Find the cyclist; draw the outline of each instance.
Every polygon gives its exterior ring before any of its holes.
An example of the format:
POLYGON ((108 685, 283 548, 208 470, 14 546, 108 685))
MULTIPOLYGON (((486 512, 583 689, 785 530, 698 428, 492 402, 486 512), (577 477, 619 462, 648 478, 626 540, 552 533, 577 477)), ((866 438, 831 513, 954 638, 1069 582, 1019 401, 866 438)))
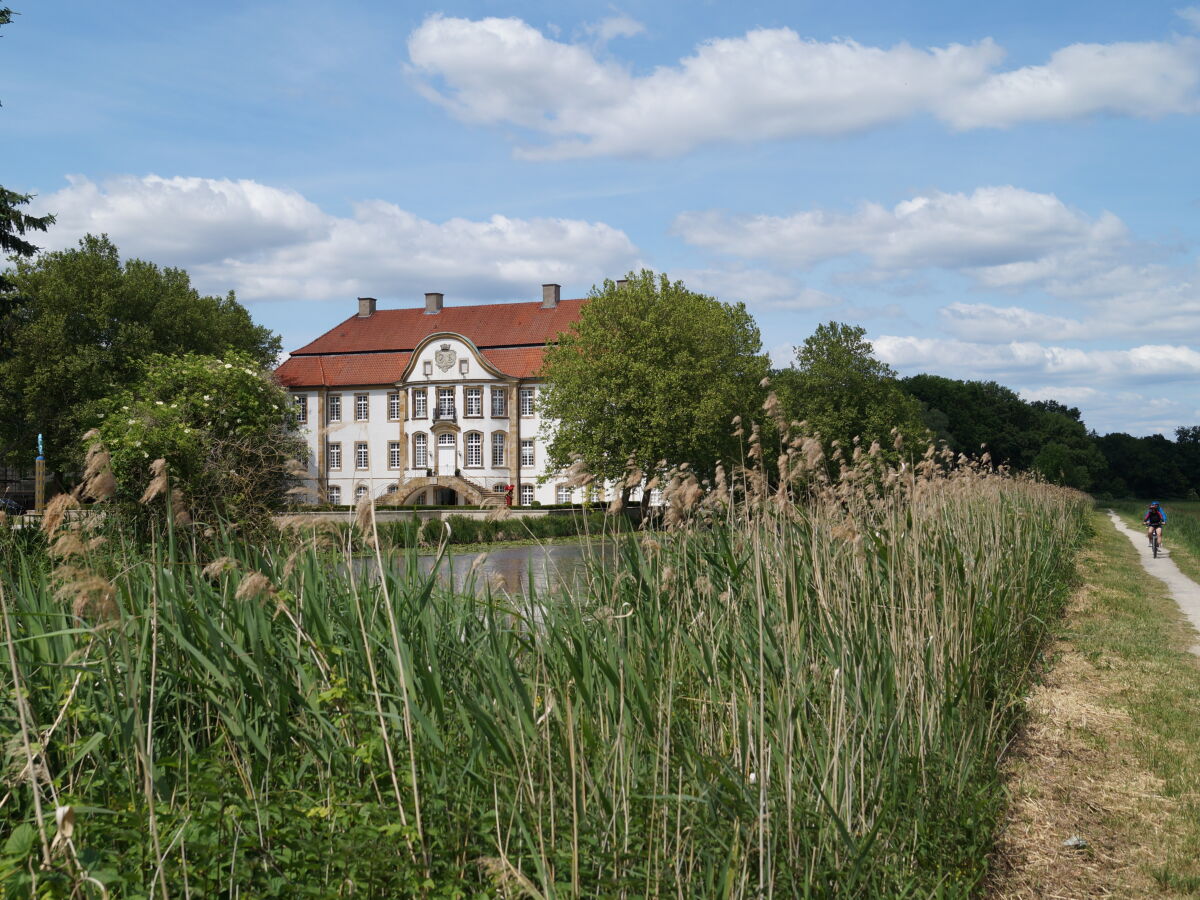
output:
POLYGON ((1163 527, 1167 521, 1167 516, 1158 501, 1153 501, 1148 508, 1143 518, 1143 522, 1147 527, 1147 533, 1148 541, 1152 543, 1153 541, 1154 532, 1157 531, 1159 546, 1162 550, 1162 539, 1163 527))

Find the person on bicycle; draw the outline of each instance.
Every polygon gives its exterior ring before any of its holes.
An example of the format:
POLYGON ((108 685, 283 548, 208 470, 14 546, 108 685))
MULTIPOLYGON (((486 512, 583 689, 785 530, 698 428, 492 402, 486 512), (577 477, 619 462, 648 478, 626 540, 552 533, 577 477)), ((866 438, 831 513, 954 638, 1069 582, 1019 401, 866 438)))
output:
POLYGON ((1155 531, 1157 531, 1160 550, 1162 547, 1162 539, 1163 527, 1167 521, 1167 517, 1165 512, 1161 507, 1158 501, 1153 501, 1143 517, 1143 522, 1147 527, 1147 533, 1148 541, 1152 542, 1155 531))

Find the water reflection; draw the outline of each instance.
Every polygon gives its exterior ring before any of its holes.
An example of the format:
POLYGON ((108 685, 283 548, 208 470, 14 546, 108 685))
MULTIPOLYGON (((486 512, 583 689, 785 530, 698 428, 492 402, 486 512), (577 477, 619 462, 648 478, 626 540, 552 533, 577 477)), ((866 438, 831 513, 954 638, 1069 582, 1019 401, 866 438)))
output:
MULTIPOLYGON (((442 557, 438 566, 439 581, 457 591, 467 591, 472 584, 476 593, 482 593, 489 585, 493 591, 502 590, 511 594, 540 595, 559 593, 562 588, 571 592, 580 581, 588 560, 596 556, 610 556, 614 548, 612 542, 579 542, 494 548, 476 552, 457 552, 450 550, 442 557)), ((434 555, 420 554, 417 561, 423 575, 431 572, 438 561, 434 555)), ((401 554, 384 561, 403 569, 406 564, 405 556, 401 554)))

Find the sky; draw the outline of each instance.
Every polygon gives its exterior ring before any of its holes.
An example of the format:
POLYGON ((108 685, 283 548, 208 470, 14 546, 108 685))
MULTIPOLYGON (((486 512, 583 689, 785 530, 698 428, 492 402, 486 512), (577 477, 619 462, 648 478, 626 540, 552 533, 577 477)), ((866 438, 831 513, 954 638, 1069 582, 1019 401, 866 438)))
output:
POLYGON ((421 306, 426 291, 444 292, 446 305, 539 299, 541 283, 560 283, 565 297, 586 296, 593 286, 646 266, 726 301, 746 302, 775 364, 784 366, 819 323, 834 320, 863 326, 878 356, 900 372, 999 381, 1030 399, 1054 399, 1079 408, 1092 430, 1166 435, 1200 420, 1200 6, 1157 2, 809 2, 452 2, 433 5, 355 0, 185 4, 7 0, 18 14, 0 33, 0 185, 37 195, 31 211, 55 213, 58 223, 36 240, 46 249, 70 248, 86 233, 107 233, 124 255, 185 268, 205 294, 234 291, 255 317, 296 349, 356 311, 358 296, 376 296, 381 308, 421 306))

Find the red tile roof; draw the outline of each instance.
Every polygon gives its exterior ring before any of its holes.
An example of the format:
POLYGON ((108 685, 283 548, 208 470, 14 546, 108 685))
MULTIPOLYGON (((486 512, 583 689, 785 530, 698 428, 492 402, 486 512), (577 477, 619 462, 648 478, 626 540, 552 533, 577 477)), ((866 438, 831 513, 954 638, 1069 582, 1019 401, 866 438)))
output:
POLYGON ((438 314, 426 314, 423 308, 379 310, 369 317, 351 317, 297 351, 275 371, 282 384, 289 387, 340 386, 386 384, 399 381, 415 347, 432 334, 454 332, 468 338, 498 370, 507 375, 520 378, 534 376, 540 368, 545 344, 572 326, 586 299, 561 300, 555 308, 546 309, 538 302, 507 303, 443 308, 438 314))

